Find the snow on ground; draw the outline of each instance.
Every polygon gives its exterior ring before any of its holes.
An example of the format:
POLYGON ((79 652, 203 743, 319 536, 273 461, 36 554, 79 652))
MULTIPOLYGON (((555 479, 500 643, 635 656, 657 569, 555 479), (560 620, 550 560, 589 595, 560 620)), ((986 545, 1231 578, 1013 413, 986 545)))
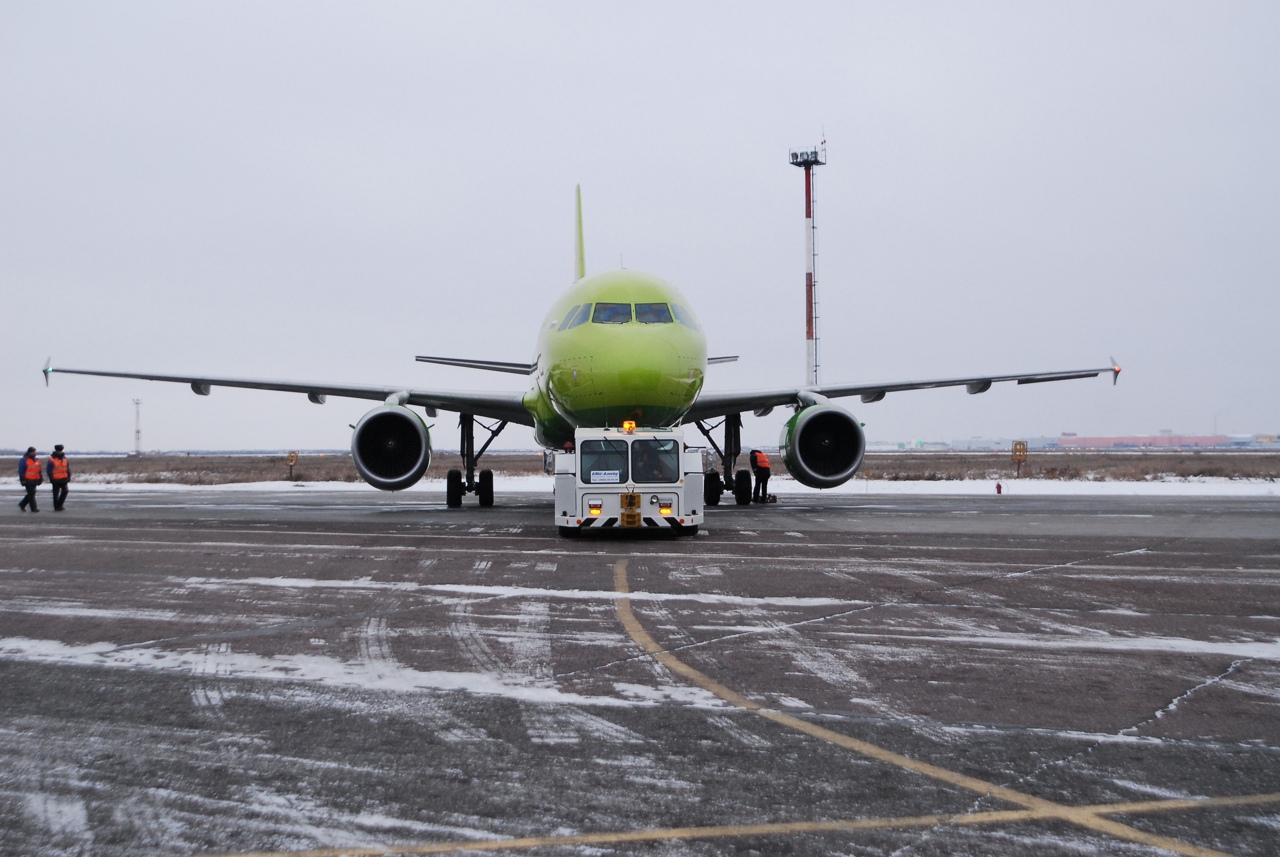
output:
MULTIPOLYGON (((346 660, 323 655, 301 654, 264 655, 227 650, 219 655, 219 677, 305 682, 334 687, 349 687, 407 693, 423 690, 456 690, 534 703, 611 707, 652 706, 658 704, 657 692, 651 688, 647 694, 618 696, 582 695, 486 672, 419 670, 391 661, 372 664, 365 660, 346 660)), ((0 659, 54 664, 138 669, 199 675, 206 655, 200 650, 167 649, 157 645, 121 647, 109 642, 71 644, 56 640, 9 637, 0 639, 0 659)), ((707 707, 721 708, 725 704, 708 692, 696 689, 681 689, 687 699, 707 707)))
MULTIPOLYGON (((854 494, 995 496, 998 483, 1004 496, 1062 496, 1075 495, 1098 496, 1280 496, 1280 483, 1264 480, 1236 480, 1221 478, 1170 479, 1147 481, 1108 481, 1015 479, 1009 480, 907 481, 867 480, 858 478, 836 488, 825 490, 832 493, 854 494)), ((770 489, 778 495, 820 494, 823 490, 809 488, 790 479, 781 477, 770 481, 770 489)))
POLYGON ((319 580, 307 578, 277 577, 217 578, 191 577, 183 579, 170 578, 189 588, 218 589, 260 586, 281 588, 374 589, 388 589, 410 591, 425 590, 460 595, 476 595, 488 598, 536 598, 551 597, 575 600, 596 600, 615 601, 623 598, 634 601, 688 601, 697 603, 741 606, 798 607, 848 607, 869 605, 865 601, 819 597, 777 596, 755 597, 702 593, 677 593, 621 592, 614 590, 587 590, 465 584, 419 584, 411 582, 378 582, 366 577, 349 580, 319 580))
MULTIPOLYGON (((1215 478, 1171 478, 1151 481, 1110 481, 1015 479, 999 481, 1003 495, 1016 496, 1173 496, 1190 497, 1213 496, 1280 496, 1280 481, 1215 478)), ((866 480, 858 478, 833 489, 812 489, 788 477, 779 476, 770 480, 771 493, 783 496, 814 494, 869 495, 936 495, 969 496, 996 495, 997 480, 911 481, 866 480)), ((276 492, 293 490, 312 492, 373 492, 378 490, 362 482, 263 482, 208 485, 184 485, 168 483, 99 483, 86 480, 75 480, 71 487, 75 492, 214 491, 245 492, 276 492)), ((509 476, 495 474, 496 490, 519 493, 552 493, 552 476, 509 476)), ((406 493, 445 491, 444 480, 428 479, 406 489, 406 493)), ((15 493, 20 491, 16 477, 0 477, 0 489, 12 488, 15 493)))

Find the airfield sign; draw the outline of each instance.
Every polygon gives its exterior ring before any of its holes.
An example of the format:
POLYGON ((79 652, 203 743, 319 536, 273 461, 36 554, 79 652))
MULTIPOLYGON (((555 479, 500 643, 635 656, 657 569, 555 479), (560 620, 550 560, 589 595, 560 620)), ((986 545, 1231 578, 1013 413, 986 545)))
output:
POLYGON ((1012 447, 1012 459, 1016 464, 1016 477, 1020 478, 1021 464, 1027 460, 1027 441, 1014 441, 1012 447))

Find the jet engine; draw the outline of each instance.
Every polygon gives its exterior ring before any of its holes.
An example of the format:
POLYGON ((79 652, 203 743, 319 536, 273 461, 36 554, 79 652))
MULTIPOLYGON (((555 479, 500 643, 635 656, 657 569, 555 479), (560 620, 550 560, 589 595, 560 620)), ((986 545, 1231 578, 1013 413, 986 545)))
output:
POLYGON ((807 486, 815 488, 833 488, 849 480, 861 466, 866 448, 864 433, 855 418, 846 411, 828 403, 811 404, 800 410, 784 425, 779 445, 785 465, 796 480, 807 486))
POLYGON ((366 482, 382 490, 393 491, 405 489, 419 481, 430 464, 431 448, 428 428, 419 415, 402 405, 385 405, 366 413, 355 427, 352 439, 352 459, 359 474, 366 482))

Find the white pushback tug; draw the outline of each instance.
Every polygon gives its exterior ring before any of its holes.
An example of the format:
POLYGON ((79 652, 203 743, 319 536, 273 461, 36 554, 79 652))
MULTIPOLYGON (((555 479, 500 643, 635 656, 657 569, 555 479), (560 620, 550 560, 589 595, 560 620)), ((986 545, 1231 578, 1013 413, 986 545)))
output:
POLYGON ((574 449, 554 452, 554 488, 557 520, 561 536, 574 536, 584 531, 665 529, 674 535, 695 534, 704 517, 703 476, 703 449, 685 447, 682 428, 638 429, 628 420, 621 429, 576 428, 574 449))

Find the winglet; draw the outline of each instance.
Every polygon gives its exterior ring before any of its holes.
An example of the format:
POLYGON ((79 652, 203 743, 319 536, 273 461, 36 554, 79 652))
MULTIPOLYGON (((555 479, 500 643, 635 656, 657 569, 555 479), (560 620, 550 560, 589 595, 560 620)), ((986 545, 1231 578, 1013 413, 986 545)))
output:
POLYGON ((53 370, 51 355, 47 360, 45 365, 42 371, 47 388, 49 385, 49 376, 53 370))
POLYGON ((576 253, 575 282, 585 277, 585 259, 581 191, 580 184, 576 188, 576 253))
POLYGON ((1111 356, 1111 369, 1113 376, 1113 386, 1117 384, 1119 375, 1121 371, 1121 367, 1116 362, 1115 358, 1111 356))

